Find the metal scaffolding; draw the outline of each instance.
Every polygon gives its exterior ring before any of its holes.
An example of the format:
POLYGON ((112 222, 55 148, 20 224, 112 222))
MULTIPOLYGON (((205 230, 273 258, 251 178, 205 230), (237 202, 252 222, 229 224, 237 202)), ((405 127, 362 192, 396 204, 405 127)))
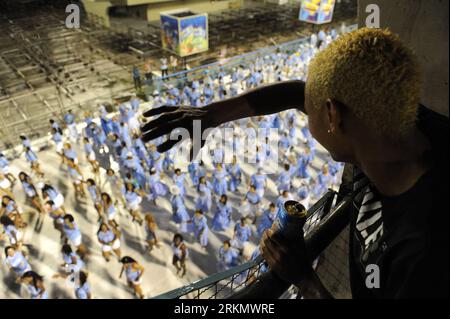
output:
POLYGON ((110 103, 115 87, 122 91, 130 85, 129 70, 121 64, 116 64, 103 50, 92 45, 92 29, 67 29, 64 23, 64 10, 36 6, 35 10, 26 10, 27 15, 11 10, 6 11, 0 18, 0 29, 4 32, 0 33, 0 133, 1 149, 9 148, 18 143, 20 133, 32 138, 39 137, 48 132, 48 118, 60 118, 69 109, 81 111, 83 103, 95 97, 107 95, 110 103))

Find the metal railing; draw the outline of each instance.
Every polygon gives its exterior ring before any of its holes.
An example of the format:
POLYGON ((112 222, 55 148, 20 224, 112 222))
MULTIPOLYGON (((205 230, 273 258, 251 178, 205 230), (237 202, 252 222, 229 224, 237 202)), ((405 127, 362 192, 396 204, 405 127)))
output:
MULTIPOLYGON (((300 45, 310 41, 309 36, 275 45, 266 47, 250 52, 228 58, 212 63, 203 65, 190 69, 171 74, 168 77, 164 82, 160 79, 156 79, 151 87, 163 92, 169 83, 174 86, 178 86, 187 82, 197 80, 204 78, 207 74, 213 78, 217 77, 220 72, 231 74, 234 68, 240 66, 247 67, 259 57, 261 58, 276 52, 281 52, 290 54, 296 51, 300 45)), ((347 26, 347 32, 357 29, 357 25, 355 24, 347 26)))
MULTIPOLYGON (((254 291, 249 294, 244 292, 256 285, 263 274, 267 272, 267 266, 261 256, 259 256, 253 260, 225 271, 210 276, 177 289, 158 295, 153 299, 213 299, 267 297, 267 294, 260 291, 259 287, 254 290, 259 290, 256 296, 254 291)), ((347 209, 353 198, 356 193, 351 193, 340 199, 338 193, 330 190, 308 210, 308 216, 304 228, 305 242, 309 255, 315 260, 342 231, 348 223, 347 209)), ((285 291, 290 286, 288 285, 280 291, 285 291)))

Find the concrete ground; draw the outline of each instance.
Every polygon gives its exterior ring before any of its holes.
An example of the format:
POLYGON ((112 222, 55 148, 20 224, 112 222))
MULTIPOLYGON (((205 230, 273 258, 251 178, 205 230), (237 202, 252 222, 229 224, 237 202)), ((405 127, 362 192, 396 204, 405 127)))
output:
MULTIPOLYGON (((218 250, 223 240, 232 238, 232 226, 227 232, 219 233, 209 231, 209 244, 205 251, 191 236, 185 236, 190 253, 186 275, 183 279, 177 276, 171 263, 172 253, 170 246, 173 235, 177 230, 177 226, 171 220, 171 208, 168 198, 159 198, 156 206, 144 199, 142 213, 151 212, 156 219, 159 227, 158 235, 161 243, 161 248, 157 249, 150 255, 144 253, 146 249, 144 228, 131 221, 128 214, 122 208, 117 219, 122 231, 122 255, 128 255, 134 258, 146 268, 143 277, 143 289, 148 298, 201 279, 216 272, 218 250)), ((65 195, 65 206, 68 212, 73 214, 83 234, 83 241, 89 251, 86 263, 91 287, 94 298, 134 298, 131 290, 127 287, 125 278, 118 279, 121 265, 114 257, 108 264, 101 255, 101 246, 97 240, 96 233, 98 229, 97 214, 90 199, 77 200, 65 166, 60 166, 60 160, 52 147, 37 154, 46 178, 65 195)), ((19 206, 23 209, 28 225, 24 230, 24 241, 33 270, 44 276, 45 285, 49 292, 50 298, 75 298, 72 286, 63 279, 53 279, 63 261, 60 251, 61 245, 58 232, 53 229, 52 220, 46 216, 40 229, 35 228, 37 217, 30 205, 25 199, 21 184, 17 182, 13 190, 19 206)), ((1 265, 0 279, 3 283, 0 293, 0 298, 26 298, 27 294, 24 288, 14 283, 14 279, 3 263, 5 257, 2 249, 0 256, 1 265)), ((314 178, 324 162, 330 160, 329 155, 318 145, 317 155, 310 169, 314 178)), ((234 211, 233 220, 239 219, 239 206, 247 187, 241 186, 238 193, 229 195, 234 211)), ((264 200, 268 206, 269 201, 274 201, 277 196, 274 174, 270 179, 264 200)), ((29 174, 29 167, 22 156, 10 164, 15 177, 22 169, 29 174)), ((80 145, 75 145, 84 176, 87 179, 92 174, 84 158, 80 145)), ((186 204, 191 214, 194 207, 193 199, 196 194, 188 177, 186 204)), ((244 255, 248 258, 256 247, 259 238, 253 236, 250 244, 246 247, 244 255)), ((240 163, 247 179, 255 170, 254 165, 240 163)), ((164 175, 162 178, 168 185, 172 184, 170 175, 164 175)), ((209 225, 211 225, 212 213, 207 216, 209 225)), ((0 247, 4 248, 7 243, 0 240, 0 247)), ((296 152, 302 152, 301 148, 297 147, 296 152)), ((185 173, 187 168, 181 167, 185 173)), ((210 166, 207 173, 211 173, 210 166)))

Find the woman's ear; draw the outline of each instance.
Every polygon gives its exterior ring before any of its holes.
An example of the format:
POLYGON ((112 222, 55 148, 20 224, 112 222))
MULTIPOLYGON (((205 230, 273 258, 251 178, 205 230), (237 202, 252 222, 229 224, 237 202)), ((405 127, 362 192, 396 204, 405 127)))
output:
POLYGON ((338 102, 332 99, 327 99, 326 104, 327 112, 327 116, 329 124, 329 133, 333 133, 339 128, 341 128, 342 116, 341 104, 338 102))

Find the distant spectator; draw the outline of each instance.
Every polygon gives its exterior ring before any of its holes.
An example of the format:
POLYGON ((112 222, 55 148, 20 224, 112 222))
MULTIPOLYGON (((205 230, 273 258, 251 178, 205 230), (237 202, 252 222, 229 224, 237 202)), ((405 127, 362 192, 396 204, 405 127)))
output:
POLYGON ((166 57, 162 57, 160 61, 161 61, 161 77, 167 77, 168 75, 168 61, 166 57))
POLYGON ((141 85, 140 72, 137 66, 133 66, 132 73, 134 84, 134 86, 136 90, 141 89, 141 85))
POLYGON ((152 62, 149 59, 145 64, 144 66, 145 78, 148 82, 148 84, 152 84, 153 78, 152 70, 153 68, 152 62))

